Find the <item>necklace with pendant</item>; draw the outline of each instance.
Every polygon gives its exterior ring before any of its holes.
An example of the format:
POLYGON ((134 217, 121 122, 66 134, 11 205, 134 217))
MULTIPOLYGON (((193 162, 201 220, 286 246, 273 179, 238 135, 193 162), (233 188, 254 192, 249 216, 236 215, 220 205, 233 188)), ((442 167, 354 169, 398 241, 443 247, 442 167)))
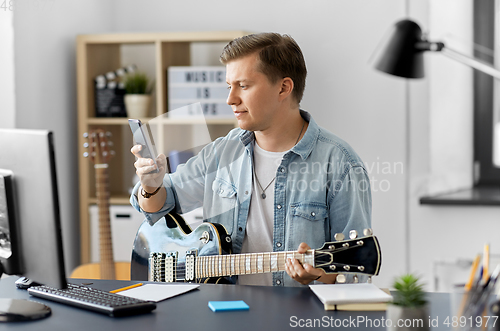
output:
MULTIPOLYGON (((276 174, 274 177, 270 182, 265 188, 263 188, 259 181, 255 171, 255 166, 253 168, 253 173, 258 185, 262 191, 261 194, 262 199, 266 199, 267 195, 266 196, 265 192, 274 181, 276 178, 276 174)), ((295 145, 297 144, 302 133, 305 125, 306 120, 303 120, 303 124, 301 130, 297 139, 295 145)), ((255 165, 255 161, 254 164, 255 165)))

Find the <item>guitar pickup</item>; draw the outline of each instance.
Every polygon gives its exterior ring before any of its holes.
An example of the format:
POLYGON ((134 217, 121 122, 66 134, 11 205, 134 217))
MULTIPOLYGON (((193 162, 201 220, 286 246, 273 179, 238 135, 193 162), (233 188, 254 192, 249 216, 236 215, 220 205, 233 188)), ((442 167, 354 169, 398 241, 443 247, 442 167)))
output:
POLYGON ((188 250, 187 252, 186 250, 185 262, 185 266, 186 270, 185 275, 185 281, 188 282, 192 282, 196 280, 195 275, 195 266, 197 254, 197 250, 188 250))
POLYGON ((148 280, 156 282, 175 282, 176 280, 177 252, 160 253, 156 252, 151 252, 149 259, 149 271, 148 280))

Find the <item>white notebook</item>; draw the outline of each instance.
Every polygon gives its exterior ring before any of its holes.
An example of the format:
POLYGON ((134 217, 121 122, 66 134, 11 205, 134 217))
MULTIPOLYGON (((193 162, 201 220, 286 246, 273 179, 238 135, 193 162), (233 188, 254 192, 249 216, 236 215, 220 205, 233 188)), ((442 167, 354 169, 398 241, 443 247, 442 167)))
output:
POLYGON ((392 296, 383 291, 372 283, 357 283, 355 284, 335 284, 313 285, 309 285, 311 289, 321 301, 326 305, 335 305, 355 303, 373 303, 388 302, 392 301, 392 296))
POLYGON ((138 299, 157 302, 182 294, 195 289, 201 285, 195 284, 146 284, 141 286, 119 292, 117 294, 126 296, 138 299))

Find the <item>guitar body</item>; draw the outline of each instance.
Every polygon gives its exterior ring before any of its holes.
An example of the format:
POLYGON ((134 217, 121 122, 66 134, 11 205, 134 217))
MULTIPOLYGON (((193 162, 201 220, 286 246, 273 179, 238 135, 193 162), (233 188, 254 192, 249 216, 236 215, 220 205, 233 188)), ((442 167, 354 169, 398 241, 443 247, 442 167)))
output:
MULTIPOLYGON (((170 213, 151 226, 147 221, 143 222, 138 231, 134 243, 131 260, 131 280, 149 280, 149 261, 150 253, 155 252, 176 252, 176 271, 175 279, 180 282, 184 281, 183 271, 185 267, 186 252, 193 250, 197 251, 199 255, 225 255, 231 252, 231 238, 227 233, 221 224, 203 223, 193 231, 181 216, 173 213, 170 213)), ((222 282, 221 278, 206 278, 201 282, 222 282)))
MULTIPOLYGON (((100 263, 90 263, 88 264, 80 265, 72 272, 70 278, 98 279, 101 279, 101 267, 100 263)), ((115 274, 115 280, 130 280, 130 262, 114 262, 115 274)))

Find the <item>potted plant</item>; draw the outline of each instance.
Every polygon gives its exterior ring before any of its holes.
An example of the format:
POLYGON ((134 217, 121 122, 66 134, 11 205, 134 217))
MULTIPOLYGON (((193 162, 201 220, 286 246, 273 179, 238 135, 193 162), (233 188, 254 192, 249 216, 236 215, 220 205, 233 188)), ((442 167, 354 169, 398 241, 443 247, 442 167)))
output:
POLYGON ((387 310, 387 322, 388 330, 429 330, 429 319, 427 302, 426 298, 426 294, 423 289, 423 285, 417 276, 410 274, 406 274, 395 279, 393 286, 395 290, 391 293, 393 296, 393 301, 388 305, 387 310))
POLYGON ((124 99, 128 118, 137 118, 146 117, 148 114, 149 107, 151 100, 151 93, 153 89, 153 84, 151 84, 149 79, 145 73, 137 72, 126 75, 124 81, 126 94, 124 99))

